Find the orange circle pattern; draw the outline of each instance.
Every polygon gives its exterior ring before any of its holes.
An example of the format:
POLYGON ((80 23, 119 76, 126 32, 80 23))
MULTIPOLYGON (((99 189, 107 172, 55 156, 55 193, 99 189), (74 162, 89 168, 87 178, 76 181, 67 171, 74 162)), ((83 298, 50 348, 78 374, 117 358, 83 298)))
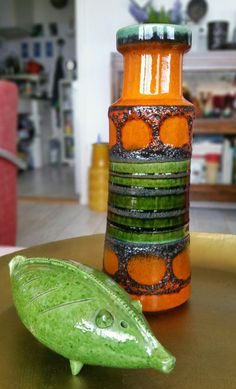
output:
POLYGON ((163 123, 161 126, 160 131, 160 139, 164 144, 172 146, 177 148, 190 143, 189 132, 189 127, 188 122, 186 118, 181 116, 172 116, 174 117, 167 118, 163 123))
POLYGON ((104 258, 103 263, 104 269, 108 274, 113 275, 118 271, 119 266, 119 262, 118 257, 112 249, 106 248, 104 254, 104 258))
POLYGON ((172 266, 174 274, 178 279, 185 280, 191 275, 190 263, 189 254, 189 250, 188 248, 186 249, 175 257, 172 263, 172 266))
POLYGON ((121 140, 123 148, 127 150, 137 150, 145 148, 147 148, 150 144, 152 140, 152 130, 150 126, 142 120, 138 119, 139 120, 130 120, 126 122, 121 131, 121 140))
POLYGON ((166 265, 164 260, 158 257, 152 256, 135 256, 129 260, 127 269, 129 275, 133 280, 142 285, 151 285, 156 284, 161 281, 165 274, 166 270, 166 265))

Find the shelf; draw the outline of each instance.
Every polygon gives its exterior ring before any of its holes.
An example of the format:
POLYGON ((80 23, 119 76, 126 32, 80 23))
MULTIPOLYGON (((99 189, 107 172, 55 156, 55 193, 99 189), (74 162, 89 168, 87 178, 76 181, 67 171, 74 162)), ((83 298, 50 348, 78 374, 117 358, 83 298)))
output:
POLYGON ((74 158, 72 158, 64 157, 62 162, 65 164, 69 165, 73 167, 74 165, 74 158))
POLYGON ((236 135, 236 119, 234 116, 233 118, 225 119, 221 118, 215 119, 196 119, 194 122, 194 126, 193 133, 196 134, 214 134, 218 135, 221 134, 236 135))
POLYGON ((72 108, 62 108, 62 111, 65 112, 71 112, 72 110, 72 108))
MULTIPOLYGON (((184 72, 208 72, 236 72, 236 50, 219 50, 215 51, 195 52, 191 51, 186 55, 184 56, 183 67, 184 72)), ((112 70, 116 72, 123 72, 123 59, 121 54, 112 52, 111 54, 112 70)))
POLYGON ((191 51, 184 58, 184 71, 210 71, 210 72, 214 71, 218 72, 233 71, 235 72, 236 68, 236 50, 220 50, 216 51, 195 52, 191 51))
POLYGON ((190 200, 193 201, 206 201, 227 202, 235 202, 236 204, 236 184, 229 185, 219 184, 212 185, 208 184, 193 184, 191 185, 190 194, 190 200))
POLYGON ((47 76, 42 74, 38 75, 39 74, 16 74, 12 75, 8 74, 10 75, 0 75, 0 79, 4 80, 21 81, 39 82, 43 82, 47 81, 47 76))
POLYGON ((70 85, 72 84, 74 80, 72 79, 62 79, 60 80, 61 84, 66 85, 72 86, 70 85))
POLYGON ((60 120, 61 124, 60 125, 62 144, 62 162, 72 164, 74 163, 74 155, 73 148, 74 144, 73 123, 72 88, 72 80, 66 79, 62 79, 59 83, 59 96, 60 116, 60 120), (68 123, 68 119, 70 119, 70 123, 68 123))

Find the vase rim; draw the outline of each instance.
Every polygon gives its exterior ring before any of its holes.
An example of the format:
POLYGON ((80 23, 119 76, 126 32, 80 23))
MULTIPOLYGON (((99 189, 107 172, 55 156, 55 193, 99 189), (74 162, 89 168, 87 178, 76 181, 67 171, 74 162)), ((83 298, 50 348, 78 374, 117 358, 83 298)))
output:
POLYGON ((116 35, 117 43, 118 48, 124 45, 129 44, 151 42, 166 43, 173 44, 182 44, 188 47, 191 47, 192 33, 189 27, 185 25, 165 24, 160 24, 158 23, 154 24, 148 23, 146 24, 139 24, 131 25, 122 28, 118 30, 116 35))

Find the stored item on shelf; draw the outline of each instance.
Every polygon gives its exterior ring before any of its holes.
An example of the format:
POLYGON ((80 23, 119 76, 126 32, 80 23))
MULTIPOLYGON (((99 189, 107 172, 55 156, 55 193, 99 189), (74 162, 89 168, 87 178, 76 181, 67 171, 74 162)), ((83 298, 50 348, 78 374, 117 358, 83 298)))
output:
POLYGON ((203 53, 207 51, 207 31, 206 27, 201 26, 198 24, 191 24, 191 28, 193 37, 192 42, 192 51, 195 52, 203 52, 203 53))
MULTIPOLYGON (((227 118, 231 117, 236 106, 236 91, 234 75, 229 73, 229 74, 223 76, 221 71, 218 76, 210 77, 209 76, 209 80, 205 77, 200 78, 200 76, 193 81, 188 77, 188 84, 192 86, 191 95, 193 96, 191 101, 195 103, 199 100, 199 102, 202 112, 202 116, 209 118, 215 118, 222 117, 227 118)), ((197 109, 197 116, 199 116, 197 109)))
POLYGON ((193 97, 191 101, 194 105, 195 109, 195 112, 196 118, 199 118, 203 116, 203 109, 199 98, 195 97, 193 97))
POLYGON ((228 94, 217 95, 213 95, 212 98, 213 111, 212 114, 213 117, 218 117, 222 116, 226 118, 227 118, 231 117, 233 113, 234 95, 232 94, 226 93, 228 94))
POLYGON ((25 88, 24 92, 26 96, 31 96, 32 94, 32 83, 29 81, 28 80, 25 84, 25 88))
POLYGON ((28 114, 19 114, 18 117, 17 141, 17 151, 24 162, 26 162, 27 166, 28 169, 32 169, 35 167, 34 164, 34 156, 31 149, 33 141, 35 140, 36 134, 34 123, 33 123, 28 114))
POLYGON ((92 210, 102 212, 107 210, 108 188, 108 167, 109 163, 108 150, 108 143, 95 143, 92 147, 92 162, 91 166, 89 170, 89 206, 92 210))
POLYGON ((205 175, 205 165, 206 165, 204 156, 201 156, 193 155, 191 161, 191 171, 190 180, 191 184, 198 184, 205 183, 206 180, 205 175))
MULTIPOLYGON (((195 136, 193 144, 192 153, 192 159, 193 161, 191 169, 195 169, 191 173, 191 182, 196 183, 208 183, 207 170, 207 160, 208 156, 213 155, 217 155, 220 161, 222 157, 224 137, 222 136, 210 135, 212 136, 195 136)), ((217 176, 216 182, 220 181, 219 177, 217 176)))
POLYGON ((224 118, 228 118, 232 117, 233 113, 232 109, 229 107, 228 107, 224 109, 223 112, 223 116, 224 118))
POLYGON ((212 96, 212 95, 209 91, 206 96, 207 96, 206 99, 204 106, 203 112, 203 116, 207 118, 210 117, 212 117, 214 107, 213 109, 212 96))
POLYGON ((66 75, 67 79, 71 80, 71 82, 74 78, 75 79, 76 74, 75 76, 76 63, 75 61, 70 59, 70 60, 67 61, 65 67, 66 65, 66 75))
POLYGON ((207 50, 207 32, 206 27, 201 26, 200 28, 199 26, 198 37, 198 52, 203 52, 204 54, 207 50))
POLYGON ((229 139, 225 138, 223 144, 222 163, 222 173, 221 182, 224 184, 232 184, 233 180, 233 148, 229 139))
POLYGON ((182 55, 190 49, 191 33, 187 27, 162 24, 142 24, 123 28, 117 32, 117 47, 124 57, 124 79, 122 97, 109 108, 110 151, 109 204, 104 254, 104 270, 116 280, 131 294, 132 298, 141 301, 144 311, 158 311, 173 308, 183 303, 189 298, 191 287, 190 282, 191 272, 189 258, 189 184, 191 149, 191 137, 194 109, 192 104, 183 99, 182 90, 182 55))
POLYGON ((188 4, 187 3, 187 8, 186 10, 187 14, 191 20, 195 23, 197 23, 204 17, 207 12, 208 9, 208 5, 206 1, 204 0, 190 0, 188 4))
POLYGON ((236 147, 234 147, 233 162, 233 183, 236 184, 236 147))
POLYGON ((236 74, 234 77, 232 88, 232 95, 234 96, 232 108, 234 109, 232 110, 236 110, 236 74))
POLYGON ((69 136, 73 134, 73 131, 72 122, 69 120, 68 119, 65 123, 64 131, 65 135, 69 136))
POLYGON ((74 157, 74 140, 72 136, 65 136, 64 139, 65 154, 65 158, 68 159, 73 159, 74 157))
POLYGON ((60 121, 60 125, 62 136, 62 161, 66 163, 72 163, 74 158, 74 140, 73 119, 73 115, 72 92, 72 81, 65 79, 61 79, 59 82, 60 87, 59 88, 59 93, 60 91, 59 97, 60 121))
POLYGON ((8 56, 7 56, 4 62, 4 69, 6 74, 8 75, 12 75, 20 73, 20 62, 18 56, 14 55, 10 55, 8 56))
POLYGON ((185 99, 191 102, 192 102, 192 98, 193 98, 191 94, 191 92, 189 87, 186 83, 184 84, 183 85, 183 95, 185 99))
POLYGON ((192 153, 193 157, 198 156, 204 156, 204 157, 208 154, 217 154, 221 155, 222 153, 223 144, 224 138, 223 136, 216 136, 212 135, 214 136, 195 136, 192 148, 192 153))
POLYGON ((51 164, 60 164, 61 160, 61 144, 59 140, 59 139, 54 138, 50 140, 49 145, 49 159, 51 164))
POLYGON ((227 21, 214 21, 208 23, 208 49, 211 50, 218 50, 226 48, 227 40, 229 24, 227 21))
POLYGON ((61 85, 62 83, 63 89, 63 96, 62 105, 63 103, 62 109, 70 111, 72 108, 72 96, 71 83, 68 83, 68 80, 62 80, 61 85))
POLYGON ((225 107, 225 96, 223 95, 213 95, 212 98, 212 103, 214 108, 219 108, 217 109, 223 110, 225 107))
POLYGON ((218 175, 220 163, 220 155, 218 154, 207 154, 206 157, 206 182, 209 184, 216 184, 218 180, 218 175))
POLYGON ((40 74, 43 70, 44 69, 43 65, 33 60, 30 60, 26 65, 26 73, 31 74, 36 74, 36 75, 40 74))

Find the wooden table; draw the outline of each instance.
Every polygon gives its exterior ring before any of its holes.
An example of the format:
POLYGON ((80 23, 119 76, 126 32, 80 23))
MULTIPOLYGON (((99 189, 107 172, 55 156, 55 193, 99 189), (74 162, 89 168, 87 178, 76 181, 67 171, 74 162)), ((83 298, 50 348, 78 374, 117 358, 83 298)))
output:
MULTIPOLYGON (((191 251, 193 275, 193 293, 190 301, 177 309, 147 316, 149 322, 158 339, 177 357, 176 369, 168 376, 151 369, 135 370, 115 369, 92 366, 84 366, 79 376, 73 377, 70 372, 68 361, 43 346, 24 328, 19 319, 12 304, 8 270, 8 263, 12 255, 4 256, 0 262, 0 389, 103 389, 140 388, 191 389, 224 388, 231 389, 236 388, 236 258, 236 237, 230 235, 208 234, 195 234, 191 238, 191 251)), ((103 242, 104 236, 96 235, 55 242, 23 250, 19 253, 29 256, 43 256, 78 260, 93 267, 100 268, 102 264, 103 242)))

